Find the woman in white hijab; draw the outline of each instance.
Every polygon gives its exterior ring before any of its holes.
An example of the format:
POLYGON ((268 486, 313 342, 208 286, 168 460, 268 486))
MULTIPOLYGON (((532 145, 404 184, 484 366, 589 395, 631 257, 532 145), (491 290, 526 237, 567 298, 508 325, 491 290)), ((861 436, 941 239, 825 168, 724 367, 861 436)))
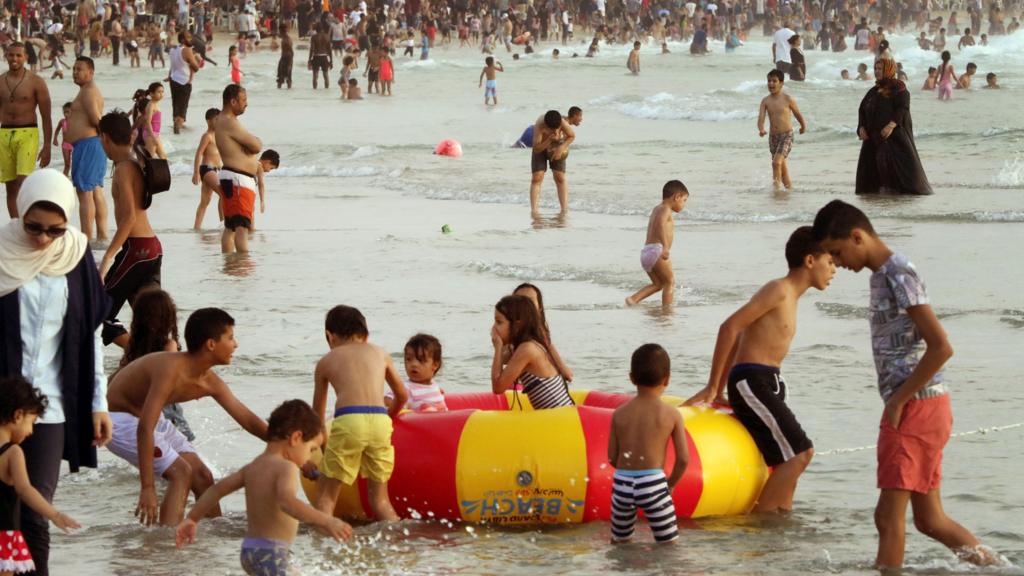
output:
MULTIPOLYGON (((31 484, 50 502, 57 486, 62 460, 67 460, 73 473, 81 466, 96 467, 96 448, 110 441, 111 426, 106 404, 106 377, 103 371, 103 351, 99 330, 109 304, 85 236, 67 222, 67 215, 74 212, 76 199, 72 183, 56 169, 41 169, 26 177, 17 200, 18 217, 0 227, 0 378, 20 375, 48 396, 49 406, 36 422, 33 435, 22 443, 31 484)), ((21 525, 39 576, 48 576, 49 522, 27 507, 22 507, 21 525)))

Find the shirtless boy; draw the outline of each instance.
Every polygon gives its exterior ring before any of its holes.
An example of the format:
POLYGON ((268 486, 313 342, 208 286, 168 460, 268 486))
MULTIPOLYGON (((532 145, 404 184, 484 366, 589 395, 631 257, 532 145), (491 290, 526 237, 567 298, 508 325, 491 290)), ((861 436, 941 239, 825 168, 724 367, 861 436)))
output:
POLYGON ((800 135, 806 132, 806 124, 794 98, 787 93, 783 92, 784 74, 777 70, 770 70, 767 75, 767 86, 770 94, 761 101, 757 124, 759 135, 763 138, 766 134, 764 126, 766 114, 768 116, 770 127, 769 146, 772 157, 773 187, 778 190, 783 185, 787 190, 793 187, 789 176, 787 160, 793 145, 793 132, 791 115, 796 117, 800 125, 800 135))
POLYGON ((323 424, 329 435, 324 452, 317 489, 316 507, 327 514, 333 512, 342 484, 352 485, 360 475, 367 479, 369 505, 376 520, 395 521, 398 517, 388 498, 387 483, 394 467, 394 449, 391 443, 392 419, 398 416, 408 397, 406 389, 387 352, 381 347, 368 343, 368 331, 364 316, 355 308, 339 304, 326 315, 325 332, 330 351, 316 364, 313 409, 319 416, 326 413, 329 386, 334 390, 336 399, 332 422, 323 424), (385 380, 394 395, 389 410, 384 401, 384 384, 385 380))
POLYGON ((217 176, 223 199, 225 228, 222 235, 222 253, 248 252, 248 231, 252 226, 257 186, 256 177, 259 167, 256 156, 262 148, 261 140, 246 130, 237 119, 247 108, 247 94, 244 88, 236 84, 229 84, 224 90, 222 95, 223 109, 214 121, 215 142, 223 160, 223 165, 217 176))
POLYGON ((977 73, 977 65, 973 62, 967 63, 966 72, 962 75, 961 75, 957 83, 956 88, 961 89, 970 89, 973 75, 977 73))
POLYGON ((113 438, 108 447, 114 454, 138 467, 141 487, 136 516, 146 525, 157 523, 173 526, 181 522, 189 490, 199 497, 213 484, 212 474, 180 431, 161 414, 164 405, 211 397, 244 429, 260 439, 267 439, 267 424, 236 398, 226 383, 211 370, 214 366, 228 365, 237 346, 233 333, 234 319, 224 311, 216 308, 205 308, 193 312, 186 323, 185 338, 188 352, 159 352, 147 354, 122 368, 110 382, 107 397, 114 427, 113 438), (155 474, 168 480, 168 487, 158 513, 155 474))
POLYGON ((79 92, 72 104, 64 139, 72 144, 72 181, 79 196, 81 230, 90 240, 95 238, 102 241, 107 239, 107 208, 102 186, 106 170, 107 159, 98 135, 98 127, 103 108, 103 97, 93 80, 95 65, 91 58, 82 56, 77 58, 73 67, 73 80, 79 87, 79 92))
POLYGON ((831 257, 814 238, 811 227, 805 226, 793 232, 786 245, 785 254, 789 270, 786 276, 766 283, 749 301, 726 320, 720 327, 714 351, 708 385, 688 400, 686 404, 722 402, 722 390, 728 387, 728 397, 735 415, 750 433, 768 465, 774 468, 757 501, 755 512, 786 512, 792 509, 797 481, 813 457, 813 445, 786 403, 787 389, 779 370, 795 335, 798 300, 811 287, 824 291, 835 274, 835 266, 831 257))
POLYGON ((218 173, 223 163, 216 143, 214 128, 214 123, 221 110, 215 108, 210 108, 206 112, 207 131, 202 135, 195 155, 192 181, 194 185, 201 185, 201 197, 194 224, 194 230, 200 230, 206 209, 215 191, 218 195, 217 209, 219 218, 223 222, 223 200, 220 194, 219 178, 218 173))
POLYGON ((329 89, 329 80, 328 71, 333 68, 333 52, 331 46, 330 37, 327 31, 328 29, 326 24, 321 24, 318 28, 317 33, 310 39, 309 56, 307 65, 313 74, 313 87, 316 91, 318 84, 318 73, 322 73, 325 89, 329 89))
POLYGON ((0 119, 2 123, 0 130, 0 181, 5 182, 8 214, 12 218, 17 218, 17 196, 24 178, 34 170, 37 155, 41 169, 50 164, 50 147, 53 133, 51 121, 51 100, 45 81, 25 67, 27 55, 25 45, 15 41, 7 47, 5 55, 10 69, 0 77, 0 119), (36 113, 37 108, 42 121, 43 137, 42 150, 39 146, 39 130, 36 113))
POLYGON ((544 175, 550 165, 552 171, 560 206, 560 215, 565 215, 568 210, 568 193, 565 173, 570 144, 575 140, 575 134, 569 122, 556 110, 550 110, 535 121, 532 142, 530 199, 531 213, 534 217, 538 216, 538 204, 544 175))
POLYGON ((640 51, 641 43, 637 41, 633 43, 633 48, 629 53, 627 61, 627 69, 634 75, 638 75, 640 71, 640 51))
MULTIPOLYGON (((280 156, 278 152, 272 149, 267 149, 262 152, 258 164, 258 168, 256 176, 260 206, 259 213, 265 213, 265 184, 264 175, 278 168, 280 164, 280 156)), ((255 219, 255 210, 249 231, 251 233, 256 230, 255 219)))
POLYGON ((677 520, 671 493, 683 475, 688 463, 688 451, 683 420, 679 409, 663 402, 661 397, 668 385, 670 374, 670 359, 665 350, 657 344, 645 344, 632 353, 630 379, 637 389, 637 396, 614 411, 611 421, 608 446, 608 458, 615 470, 611 497, 612 543, 628 541, 633 535, 637 508, 644 510, 656 543, 672 542, 678 538, 677 520), (663 470, 667 446, 670 440, 674 448, 674 465, 667 479, 663 470))
POLYGON ((663 185, 663 201, 653 209, 649 219, 646 242, 641 251, 641 266, 651 279, 651 283, 626 299, 626 305, 634 305, 659 291, 662 291, 662 304, 666 307, 671 306, 674 301, 674 275, 671 264, 670 255, 674 235, 673 222, 673 215, 680 212, 684 208, 689 196, 689 192, 683 183, 677 180, 672 180, 663 185))
POLYGON ((308 461, 311 451, 322 444, 322 419, 302 400, 289 400, 277 407, 269 417, 266 450, 250 463, 216 483, 199 498, 187 516, 176 528, 176 542, 178 549, 195 541, 198 521, 211 513, 222 498, 240 489, 245 488, 247 529, 241 548, 241 564, 247 575, 288 574, 290 547, 297 534, 299 521, 316 526, 338 541, 351 537, 351 527, 342 520, 313 508, 297 497, 299 468, 308 461))
POLYGON ((367 64, 363 76, 367 78, 367 93, 374 93, 376 87, 377 93, 380 93, 380 65, 383 53, 382 49, 374 43, 367 55, 367 64))
POLYGON ((149 222, 147 212, 153 196, 146 194, 142 168, 133 157, 131 147, 132 125, 126 113, 115 111, 104 115, 99 124, 100 137, 104 152, 113 162, 112 191, 117 229, 100 263, 99 270, 104 279, 104 287, 113 302, 101 330, 104 344, 114 343, 124 348, 128 345, 128 331, 116 318, 125 303, 131 304, 139 293, 148 289, 158 289, 161 284, 162 247, 149 222))
POLYGON ((491 55, 485 59, 485 66, 482 70, 480 75, 478 87, 483 86, 485 77, 486 79, 485 97, 484 100, 485 106, 489 104, 490 99, 493 98, 493 105, 497 106, 498 102, 496 92, 496 73, 504 71, 502 64, 494 59, 491 55))

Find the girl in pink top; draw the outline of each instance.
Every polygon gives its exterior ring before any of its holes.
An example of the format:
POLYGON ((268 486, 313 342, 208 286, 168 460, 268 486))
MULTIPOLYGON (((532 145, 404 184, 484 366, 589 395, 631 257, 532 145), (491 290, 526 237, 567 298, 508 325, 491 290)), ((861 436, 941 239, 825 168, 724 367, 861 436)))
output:
POLYGON ((162 84, 154 81, 146 90, 137 90, 133 98, 136 103, 134 112, 135 116, 133 130, 136 142, 140 140, 148 153, 152 156, 163 159, 167 157, 160 140, 162 117, 159 105, 164 96, 165 90, 162 84))
POLYGON ((61 146, 64 163, 64 175, 69 177, 71 164, 71 152, 73 148, 72 144, 66 140, 66 134, 71 107, 71 103, 68 102, 63 105, 63 113, 64 117, 60 120, 54 132, 53 141, 53 145, 56 146, 58 142, 58 136, 63 135, 65 136, 61 146))
MULTIPOLYGON (((404 383, 409 396, 406 408, 416 412, 444 412, 448 410, 442 389, 433 380, 442 363, 441 353, 442 349, 439 340, 434 336, 420 333, 414 336, 407 342, 404 352, 406 373, 408 380, 404 383)), ((385 392, 385 402, 389 407, 393 394, 388 388, 385 392)))
POLYGON ((950 62, 951 56, 949 51, 943 51, 941 55, 942 62, 940 66, 938 88, 938 99, 949 101, 952 96, 954 84, 956 81, 956 75, 952 65, 950 62))

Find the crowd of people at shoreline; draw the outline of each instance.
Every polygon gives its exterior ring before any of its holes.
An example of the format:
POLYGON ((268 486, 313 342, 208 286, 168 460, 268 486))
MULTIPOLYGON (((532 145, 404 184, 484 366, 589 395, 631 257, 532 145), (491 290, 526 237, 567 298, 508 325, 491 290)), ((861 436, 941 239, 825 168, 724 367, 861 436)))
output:
MULTIPOLYGON (((116 67, 123 52, 131 67, 141 67, 138 51, 147 47, 151 68, 167 59, 174 132, 186 126, 193 79, 210 60, 218 11, 182 0, 176 13, 154 18, 141 2, 101 4, 86 0, 70 11, 53 2, 24 3, 0 25, 8 67, 0 86, 0 180, 5 181, 10 222, 0 229, 0 383, 0 572, 48 574, 49 526, 73 529, 79 524, 52 506, 63 459, 75 470, 96 465, 96 448, 104 446, 139 469, 140 492, 136 513, 143 523, 176 526, 179 546, 194 540, 198 521, 219 511, 218 500, 243 486, 250 497, 242 563, 247 573, 284 573, 299 520, 341 540, 351 536, 351 527, 331 514, 342 485, 367 477, 370 506, 376 520, 397 520, 386 489, 395 461, 390 430, 403 409, 444 411, 444 394, 432 379, 442 365, 441 342, 419 333, 404 347, 407 380, 401 379, 387 352, 369 343, 366 319, 354 308, 338 305, 325 318, 329 351, 316 366, 312 403, 288 400, 265 421, 246 407, 211 369, 231 362, 234 319, 222 309, 204 308, 188 317, 181 352, 174 301, 160 289, 163 248, 146 214, 157 192, 150 162, 167 158, 160 137, 165 84, 157 81, 135 92, 132 112, 104 109, 104 96, 94 80, 95 60, 108 54, 116 67), (264 455, 218 482, 196 453, 180 403, 212 396, 241 427, 268 443, 264 455), (54 128, 47 80, 32 71, 53 67, 52 80, 62 80, 66 45, 73 45, 72 79, 80 90, 54 128), (299 468, 319 485, 312 507, 295 498, 299 468), (104 347, 113 343, 125 350, 121 366, 108 377, 103 368, 104 347), (109 160, 116 229, 109 237, 104 183, 109 160), (59 133, 65 174, 47 168, 59 133), (130 328, 117 320, 125 303, 134 310, 130 328), (323 444, 324 462, 311 466, 310 453, 323 444), (334 419, 325 417, 330 389, 335 393, 334 419), (157 498, 157 477, 167 480, 162 502, 157 498), (77 204, 82 231, 68 222, 77 204), (185 515, 189 492, 197 502, 185 515)), ((640 75, 640 47, 646 42, 691 41, 691 53, 706 54, 709 37, 735 49, 757 25, 773 37, 772 62, 756 128, 768 141, 775 187, 792 187, 787 160, 793 145, 795 117, 802 134, 808 125, 783 83, 807 77, 803 49, 844 50, 846 37, 873 56, 875 84, 861 102, 857 131, 861 144, 856 193, 931 194, 914 142, 908 91, 883 30, 937 28, 934 40, 923 35, 919 48, 941 50, 941 64, 924 85, 947 100, 954 85, 969 90, 976 65, 957 78, 936 8, 920 3, 722 2, 644 4, 638 0, 506 5, 410 0, 385 5, 320 7, 288 0, 264 13, 250 3, 232 13, 238 37, 226 54, 233 81, 222 91, 222 107, 208 109, 194 160, 192 182, 201 190, 194 226, 198 230, 215 195, 225 253, 247 251, 258 205, 265 210, 264 175, 280 166, 281 156, 240 123, 249 101, 240 59, 268 36, 279 53, 277 88, 291 88, 296 40, 307 37, 314 90, 341 56, 339 83, 343 99, 359 100, 363 92, 353 74, 364 57, 367 92, 391 96, 398 48, 406 58, 427 58, 435 43, 477 47, 488 54, 479 79, 486 105, 497 105, 497 75, 505 69, 491 52, 532 51, 539 42, 578 44, 577 33, 592 37, 587 57, 609 43, 634 44, 626 68, 640 75)), ((917 528, 972 563, 994 564, 999 558, 941 510, 941 452, 949 437, 951 413, 941 367, 953 352, 912 263, 883 243, 863 211, 837 200, 820 210, 814 224, 794 231, 785 250, 789 274, 768 284, 721 326, 707 386, 687 402, 713 405, 728 400, 774 471, 755 504, 758 512, 790 511, 798 480, 813 458, 813 445, 788 406, 780 367, 795 332, 796 302, 810 287, 824 291, 838 266, 871 271, 872 341, 885 408, 879 441, 878 566, 902 565, 906 507, 913 506, 917 528)), ((638 508, 644 509, 657 542, 679 537, 670 494, 688 462, 681 414, 658 399, 669 384, 670 360, 664 349, 648 343, 634 351, 630 372, 638 395, 613 415, 608 457, 615 469, 613 541, 631 538, 638 508), (675 446, 675 465, 667 476, 661 469, 668 443, 675 446)), ((495 304, 493 331, 492 393, 521 388, 537 410, 571 406, 571 372, 551 340, 539 287, 524 284, 495 304)), ((562 215, 568 210, 566 161, 584 112, 575 105, 564 115, 553 109, 540 116, 518 142, 531 150, 530 212, 537 216, 544 174, 552 171, 562 215)), ((672 180, 651 214, 639 263, 651 282, 625 300, 631 306, 660 292, 664 306, 674 303, 673 216, 683 210, 690 193, 682 181, 672 180)), ((988 35, 1016 32, 1017 20, 997 2, 988 6, 988 35)), ((970 0, 971 31, 981 30, 982 5, 970 0)), ((973 44, 970 29, 959 38, 959 49, 973 44)), ((998 78, 990 72, 987 87, 998 88, 998 78)), ((945 22, 955 30, 956 11, 945 22)))

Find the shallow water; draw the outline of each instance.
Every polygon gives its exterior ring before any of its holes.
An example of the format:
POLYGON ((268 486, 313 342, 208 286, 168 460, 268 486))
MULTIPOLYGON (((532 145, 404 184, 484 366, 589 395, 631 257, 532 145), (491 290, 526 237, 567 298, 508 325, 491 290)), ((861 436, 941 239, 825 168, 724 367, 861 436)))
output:
MULTIPOLYGON (((718 324, 767 279, 785 272, 782 248, 789 233, 833 197, 862 205, 891 245, 907 253, 918 267, 957 352, 947 371, 955 405, 955 437, 946 449, 944 499, 948 512, 1016 565, 1024 566, 1023 504, 1019 487, 1024 427, 975 432, 1020 423, 1024 392, 1015 384, 1024 337, 1024 274, 1021 263, 1024 122, 1019 102, 1024 70, 1024 36, 1019 34, 955 56, 958 71, 969 59, 1000 75, 1005 90, 958 92, 948 105, 916 90, 936 55, 919 51, 905 35, 892 41, 910 76, 918 147, 936 194, 925 198, 855 199, 852 193, 857 154, 856 109, 868 83, 838 81, 839 70, 869 59, 864 53, 826 54, 807 51, 810 82, 789 84, 811 126, 789 157, 795 190, 772 193, 767 142, 757 137, 755 122, 770 46, 757 38, 735 53, 691 58, 682 44, 664 57, 645 47, 640 78, 625 74, 625 48, 606 47, 596 59, 551 60, 540 54, 515 62, 500 52, 499 107, 486 111, 475 83, 483 60, 476 51, 434 49, 431 62, 397 60, 395 96, 342 104, 336 90, 310 92, 308 72, 296 66, 296 89, 278 92, 274 85, 275 55, 265 51, 242 61, 251 105, 242 120, 283 157, 283 168, 268 177, 268 211, 259 220, 251 256, 222 257, 212 208, 201 234, 190 230, 198 194, 188 181, 203 110, 218 105, 226 71, 205 69, 196 82, 188 132, 164 135, 176 176, 171 191, 158 197, 150 214, 166 251, 163 280, 185 316, 199 306, 222 306, 235 316, 240 350, 221 373, 245 402, 264 415, 285 398, 312 398, 312 365, 325 351, 321 318, 334 303, 356 304, 368 317, 372 339, 396 353, 415 331, 432 332, 444 343, 443 385, 452 391, 487 390, 493 303, 523 280, 543 288, 553 335, 582 388, 628 392, 628 355, 639 343, 658 341, 673 355, 672 394, 689 395, 705 382, 718 324), (585 119, 569 159, 571 214, 565 221, 528 219, 528 152, 506 147, 547 108, 584 107, 585 119), (692 191, 671 251, 680 286, 676 311, 665 315, 654 303, 632 310, 619 303, 646 280, 637 262, 648 214, 666 179, 681 178, 692 191), (431 156, 433 146, 444 137, 461 140, 466 155, 458 161, 431 156)), ((424 520, 403 522, 381 533, 378 526, 359 527, 354 543, 339 546, 302 532, 295 545, 297 563, 305 574, 689 573, 740 574, 870 573, 877 542, 873 522, 876 427, 882 406, 876 391, 866 323, 867 277, 840 271, 826 293, 809 293, 800 307, 799 331, 785 367, 794 409, 819 451, 797 491, 796 511, 790 518, 716 518, 685 522, 681 546, 656 549, 642 530, 637 544, 610 548, 607 524, 511 530, 424 520)), ((102 450, 100 469, 62 478, 56 502, 88 527, 72 536, 54 536, 55 574, 236 574, 245 521, 241 495, 225 499, 226 518, 201 524, 199 542, 184 552, 175 551, 169 530, 140 528, 132 518, 138 487, 134 470, 102 450)), ((185 407, 199 437, 196 446, 219 476, 244 464, 262 448, 206 399, 185 407)), ((909 572, 1022 574, 1021 568, 974 570, 911 529, 906 552, 909 572)), ((131 91, 163 76, 148 69, 115 72, 102 63, 96 76, 110 106, 128 107, 131 91)), ((70 81, 51 83, 55 107, 74 94, 70 81)), ((544 211, 553 215, 557 206, 550 177, 544 184, 544 211)))

